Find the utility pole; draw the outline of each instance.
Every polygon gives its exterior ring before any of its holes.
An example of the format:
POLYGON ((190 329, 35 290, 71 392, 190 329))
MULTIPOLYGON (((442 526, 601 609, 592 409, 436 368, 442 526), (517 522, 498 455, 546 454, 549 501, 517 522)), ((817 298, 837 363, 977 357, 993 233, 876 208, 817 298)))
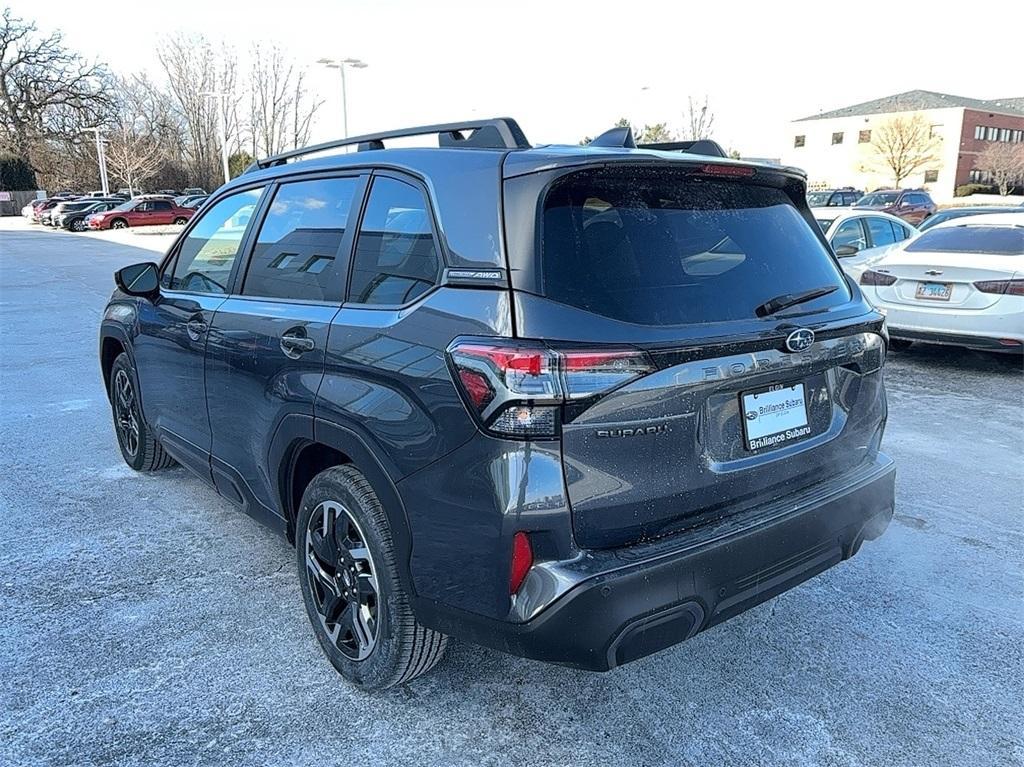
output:
POLYGON ((109 188, 104 145, 104 141, 101 136, 101 128, 96 126, 82 130, 83 133, 94 133, 95 138, 101 188, 105 196, 109 194, 109 188))
POLYGON ((226 107, 226 103, 224 100, 228 94, 221 92, 203 92, 203 95, 209 98, 217 99, 218 103, 218 121, 224 177, 225 184, 230 181, 230 177, 229 162, 226 129, 226 118, 224 111, 226 107))
POLYGON ((321 58, 317 62, 329 68, 339 69, 341 75, 342 97, 342 109, 344 138, 348 138, 349 134, 347 120, 347 101, 345 67, 356 69, 368 68, 368 64, 356 58, 345 58, 341 59, 321 58))

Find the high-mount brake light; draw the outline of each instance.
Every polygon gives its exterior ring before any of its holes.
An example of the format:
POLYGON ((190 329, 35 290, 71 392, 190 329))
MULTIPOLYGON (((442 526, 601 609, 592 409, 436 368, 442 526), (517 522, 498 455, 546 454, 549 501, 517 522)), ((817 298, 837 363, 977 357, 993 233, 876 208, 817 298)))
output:
POLYGON ((536 341, 460 341, 452 345, 448 351, 457 382, 467 404, 485 428, 494 433, 515 438, 540 438, 557 436, 561 406, 570 401, 596 397, 655 370, 647 354, 637 349, 555 349, 536 341))
POLYGON ((731 177, 751 177, 755 175, 756 171, 753 167, 742 166, 711 164, 705 164, 699 167, 701 173, 707 175, 731 177))

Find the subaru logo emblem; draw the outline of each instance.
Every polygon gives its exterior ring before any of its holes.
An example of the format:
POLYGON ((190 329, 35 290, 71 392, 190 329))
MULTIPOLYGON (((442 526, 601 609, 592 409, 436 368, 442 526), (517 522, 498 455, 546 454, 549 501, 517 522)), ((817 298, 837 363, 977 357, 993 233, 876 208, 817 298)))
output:
POLYGON ((758 417, 758 412, 754 411, 747 411, 745 414, 746 419, 750 421, 755 421, 758 417))
POLYGON ((801 328, 790 333, 786 340, 786 348, 791 352, 800 352, 805 351, 810 348, 814 341, 815 336, 812 330, 805 328, 801 328))

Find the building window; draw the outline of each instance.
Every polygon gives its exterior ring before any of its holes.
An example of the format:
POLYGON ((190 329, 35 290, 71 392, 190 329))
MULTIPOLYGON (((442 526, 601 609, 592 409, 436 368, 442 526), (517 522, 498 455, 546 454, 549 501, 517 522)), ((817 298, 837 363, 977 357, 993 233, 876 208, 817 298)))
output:
POLYGON ((871 143, 871 129, 868 130, 860 130, 859 135, 858 142, 863 144, 864 143, 871 143))
POLYGON ((838 145, 843 143, 843 136, 844 136, 843 132, 834 132, 832 135, 832 142, 831 140, 832 145, 838 145))
POLYGON ((794 139, 794 147, 798 148, 805 146, 805 135, 796 135, 794 139))
POLYGON ((983 140, 985 133, 985 127, 981 125, 975 126, 974 137, 977 140, 983 140))
POLYGON ((1004 142, 1009 142, 1010 138, 1010 130, 1004 128, 999 130, 999 141, 1004 142))
POLYGON ((993 141, 997 139, 998 132, 997 128, 993 127, 986 127, 986 132, 985 136, 986 140, 993 141))
POLYGON ((936 183, 938 180, 938 170, 927 170, 924 174, 924 183, 936 183))
POLYGON ((1024 130, 1014 130, 1013 135, 1013 143, 1021 143, 1024 139, 1024 130))

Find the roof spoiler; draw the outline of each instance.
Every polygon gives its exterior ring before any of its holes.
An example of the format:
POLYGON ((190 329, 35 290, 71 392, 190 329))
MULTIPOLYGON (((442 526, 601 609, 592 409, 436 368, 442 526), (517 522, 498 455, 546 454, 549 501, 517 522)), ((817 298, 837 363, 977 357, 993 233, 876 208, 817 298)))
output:
POLYGON ((638 148, 665 151, 672 151, 726 158, 727 154, 717 142, 707 139, 700 139, 692 141, 664 142, 659 143, 641 144, 638 148))
POLYGON ((665 151, 672 151, 716 157, 727 157, 728 155, 718 143, 709 139, 637 144, 630 126, 618 126, 604 132, 589 142, 588 146, 615 148, 635 148, 665 151))
POLYGON ((440 147, 503 149, 525 149, 531 146, 517 122, 513 118, 501 117, 415 127, 355 136, 291 150, 254 162, 247 168, 246 172, 282 165, 292 159, 348 146, 356 146, 358 152, 384 149, 386 140, 400 138, 437 134, 440 147))

